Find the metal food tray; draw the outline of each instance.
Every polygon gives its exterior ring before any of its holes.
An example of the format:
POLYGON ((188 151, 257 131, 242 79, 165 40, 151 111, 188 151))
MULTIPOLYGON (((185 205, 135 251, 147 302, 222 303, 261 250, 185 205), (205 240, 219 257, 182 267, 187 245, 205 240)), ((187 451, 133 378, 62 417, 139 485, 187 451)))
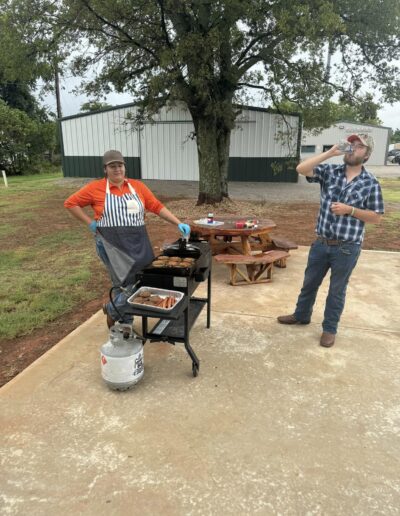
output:
POLYGON ((184 297, 184 293, 177 291, 158 288, 142 286, 127 300, 131 305, 144 310, 149 310, 156 313, 168 313, 175 309, 178 304, 184 297), (176 303, 170 308, 163 308, 161 307, 138 303, 135 303, 135 298, 139 296, 143 291, 147 291, 151 293, 151 295, 157 295, 161 297, 167 297, 171 296, 176 298, 176 303))

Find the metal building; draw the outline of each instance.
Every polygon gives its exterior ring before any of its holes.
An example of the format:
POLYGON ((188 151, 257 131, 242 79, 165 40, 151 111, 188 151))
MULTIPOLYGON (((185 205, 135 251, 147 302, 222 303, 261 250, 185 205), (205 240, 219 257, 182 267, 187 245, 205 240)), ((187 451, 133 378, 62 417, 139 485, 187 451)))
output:
MULTIPOLYGON (((63 174, 67 177, 101 177, 103 173, 101 158, 104 152, 109 149, 119 149, 126 159, 128 177, 144 179, 183 180, 195 181, 199 179, 197 148, 194 138, 194 128, 189 111, 183 104, 162 108, 152 122, 147 122, 138 129, 132 121, 138 111, 134 103, 94 112, 65 117, 60 120, 63 174)), ((229 168, 229 180, 238 181, 297 182, 297 175, 295 169, 300 153, 300 138, 301 124, 299 115, 280 115, 262 108, 243 107, 231 136, 229 168)))
MULTIPOLYGON (((374 150, 366 164, 373 165, 385 165, 390 140, 391 128, 387 127, 371 125, 346 121, 340 121, 315 136, 310 132, 303 131, 301 147, 301 158, 305 159, 314 155, 319 154, 327 150, 333 145, 347 138, 350 134, 359 133, 366 133, 373 137, 375 144, 374 150)), ((343 162, 343 157, 339 156, 326 161, 330 163, 339 164, 343 162)))

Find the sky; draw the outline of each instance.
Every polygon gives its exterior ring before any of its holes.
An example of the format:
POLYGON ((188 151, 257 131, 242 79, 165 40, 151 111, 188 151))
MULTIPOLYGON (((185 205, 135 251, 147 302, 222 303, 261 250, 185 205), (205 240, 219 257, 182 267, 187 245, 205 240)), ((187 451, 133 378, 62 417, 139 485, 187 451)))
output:
POLYGON ((400 129, 400 101, 391 106, 387 105, 382 109, 378 111, 378 116, 382 121, 384 126, 391 127, 393 130, 400 129))
MULTIPOLYGON (((62 112, 63 116, 70 116, 79 113, 81 105, 88 100, 86 96, 73 94, 72 92, 74 85, 70 79, 68 82, 68 88, 66 84, 61 92, 61 98, 62 112)), ((382 109, 378 111, 378 115, 381 120, 383 126, 392 128, 393 130, 400 129, 400 101, 391 106, 389 105, 384 105, 382 109)), ((119 94, 114 93, 107 96, 105 102, 111 105, 115 106, 132 102, 132 97, 127 94, 119 94)), ((49 95, 44 98, 44 103, 51 111, 56 112, 55 96, 49 95)), ((257 102, 253 105, 257 107, 257 102)))

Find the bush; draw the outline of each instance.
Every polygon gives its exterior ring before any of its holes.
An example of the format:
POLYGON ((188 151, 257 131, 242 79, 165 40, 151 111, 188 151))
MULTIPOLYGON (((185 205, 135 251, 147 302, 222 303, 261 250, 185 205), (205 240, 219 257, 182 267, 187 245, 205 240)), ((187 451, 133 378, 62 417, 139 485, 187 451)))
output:
POLYGON ((44 159, 44 153, 54 150, 55 140, 55 123, 50 121, 44 122, 30 118, 26 113, 17 109, 11 108, 3 101, 0 98, 0 169, 5 170, 8 175, 13 175, 36 172, 40 172, 40 166, 44 159))

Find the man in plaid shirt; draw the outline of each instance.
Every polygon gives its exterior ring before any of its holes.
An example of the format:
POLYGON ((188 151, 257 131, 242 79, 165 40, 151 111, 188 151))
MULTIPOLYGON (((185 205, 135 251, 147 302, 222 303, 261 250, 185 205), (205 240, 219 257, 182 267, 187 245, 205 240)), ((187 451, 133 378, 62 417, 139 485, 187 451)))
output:
POLYGON ((347 139, 350 147, 345 151, 342 165, 321 164, 324 160, 344 154, 337 144, 325 152, 301 162, 297 167, 297 172, 305 176, 308 182, 319 182, 321 191, 320 209, 316 227, 317 237, 310 249, 303 285, 293 314, 277 317, 280 324, 309 324, 318 289, 329 269, 331 270, 329 290, 325 306, 324 319, 322 325, 323 331, 320 341, 320 346, 331 347, 334 343, 340 317, 344 308, 347 285, 360 253, 365 230, 365 223, 379 224, 384 207, 381 189, 378 180, 365 169, 363 164, 367 161, 373 150, 374 142, 370 134, 351 134, 347 139))

